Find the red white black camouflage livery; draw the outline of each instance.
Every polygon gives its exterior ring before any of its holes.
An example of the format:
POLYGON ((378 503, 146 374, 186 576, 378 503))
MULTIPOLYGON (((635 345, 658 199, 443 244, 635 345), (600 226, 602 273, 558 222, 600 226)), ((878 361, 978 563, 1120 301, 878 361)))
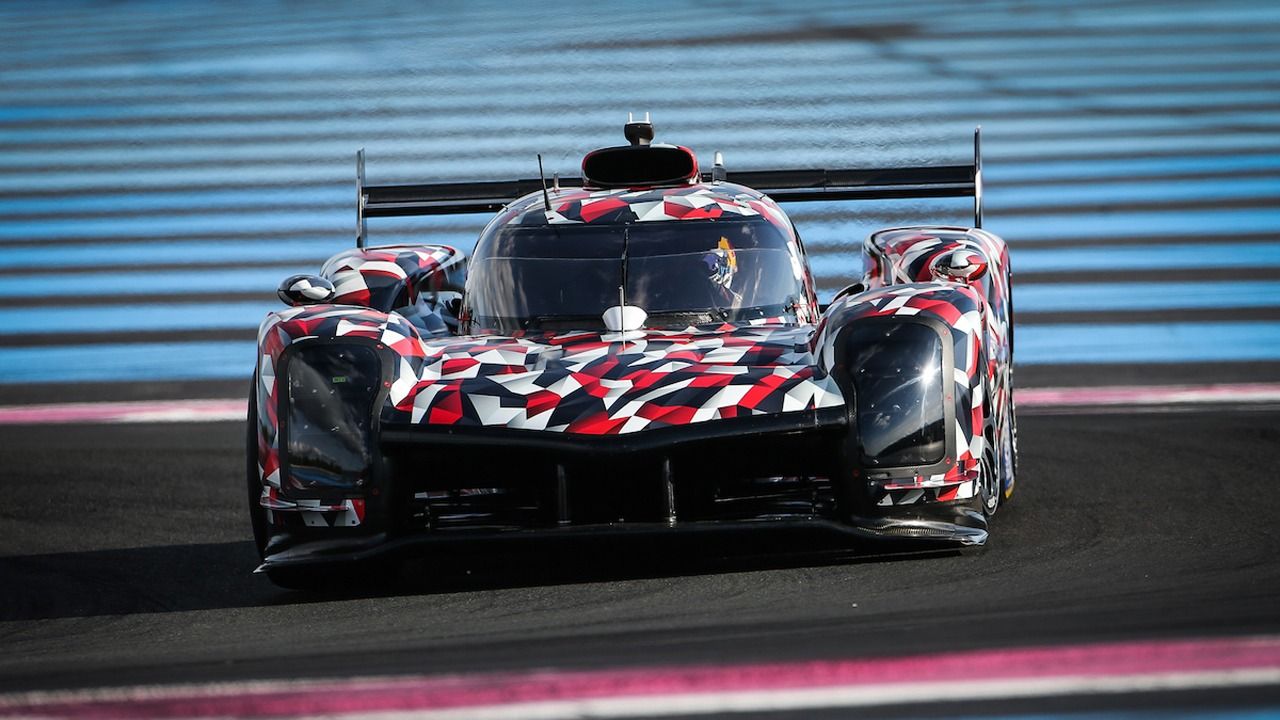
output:
POLYGON ((752 523, 813 525, 861 539, 892 539, 937 545, 984 543, 988 518, 1013 490, 1016 459, 1009 262, 1004 241, 979 228, 913 227, 876 232, 863 247, 866 271, 822 309, 799 235, 776 201, 972 195, 980 225, 981 166, 829 171, 701 172, 687 148, 650 144, 652 126, 632 122, 627 146, 594 151, 585 159, 583 177, 545 186, 542 181, 365 187, 361 157, 358 247, 330 258, 318 276, 288 277, 278 292, 289 308, 270 314, 260 327, 249 433, 249 498, 264 571, 286 585, 323 574, 323 566, 435 540, 498 533, 551 534, 599 529, 668 532, 752 523), (366 216, 496 211, 470 254, 442 245, 364 246, 366 216))

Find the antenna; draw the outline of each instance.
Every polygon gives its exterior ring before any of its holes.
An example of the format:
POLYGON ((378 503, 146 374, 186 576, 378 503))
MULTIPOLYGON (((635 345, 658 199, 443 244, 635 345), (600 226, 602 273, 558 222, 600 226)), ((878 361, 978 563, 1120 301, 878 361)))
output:
POLYGON ((982 178, 981 135, 981 125, 975 127, 974 136, 974 227, 978 229, 982 228, 983 209, 982 204, 983 185, 982 178))
POLYGON ((629 241, 630 229, 626 228, 623 232, 623 242, 621 258, 621 279, 622 283, 619 287, 620 306, 624 308, 626 307, 625 287, 628 281, 629 253, 629 241))
POLYGON ((367 227, 365 213, 367 198, 364 192, 365 176, 364 148, 360 148, 356 154, 356 182, 357 204, 357 230, 356 247, 362 250, 365 246, 367 227))
POLYGON ((544 201, 544 206, 546 213, 552 213, 552 208, 549 199, 545 175, 543 169, 543 164, 541 154, 537 154, 537 157, 544 201))
POLYGON ((720 151, 715 151, 713 157, 712 182, 722 182, 726 180, 727 174, 724 164, 723 155, 720 151))

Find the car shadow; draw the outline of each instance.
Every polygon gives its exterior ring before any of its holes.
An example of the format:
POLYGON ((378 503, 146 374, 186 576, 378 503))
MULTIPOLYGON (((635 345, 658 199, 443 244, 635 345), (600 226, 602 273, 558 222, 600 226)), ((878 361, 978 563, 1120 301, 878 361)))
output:
POLYGON ((258 560, 251 542, 175 545, 38 555, 0 557, 0 622, 273 606, 397 595, 443 594, 509 588, 563 585, 911 559, 955 555, 956 551, 901 552, 902 548, 855 548, 801 536, 770 536, 768 540, 720 542, 704 538, 659 540, 578 538, 549 543, 522 543, 499 552, 450 549, 447 553, 427 550, 396 559, 392 564, 367 567, 355 577, 348 571, 330 586, 308 591, 285 590, 252 571, 258 560))

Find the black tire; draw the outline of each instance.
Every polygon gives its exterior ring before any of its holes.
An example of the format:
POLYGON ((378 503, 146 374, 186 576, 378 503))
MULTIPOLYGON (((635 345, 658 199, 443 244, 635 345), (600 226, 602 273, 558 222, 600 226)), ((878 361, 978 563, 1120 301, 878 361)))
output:
POLYGON ((988 516, 993 515, 1006 500, 1005 490, 1013 486, 1017 463, 1015 407, 1013 401, 1011 379, 1006 377, 1006 390, 1000 413, 986 428, 986 438, 981 466, 982 475, 981 484, 983 509, 988 516))
POLYGON ((256 402, 256 390, 251 390, 249 397, 246 428, 246 470, 248 506, 255 546, 261 561, 270 535, 270 529, 265 509, 261 507, 260 500, 263 487, 259 474, 258 461, 258 444, 256 402))
POLYGON ((994 428, 990 427, 984 433, 984 448, 979 465, 980 473, 979 481, 980 489, 980 498, 984 513, 988 517, 995 514, 1001 503, 1002 493, 1000 489, 1001 478, 998 463, 998 453, 996 448, 994 428))
POLYGON ((1007 384, 1007 400, 1004 430, 1002 437, 1002 465, 1003 469, 1002 478, 1002 503, 1007 501, 1016 485, 1018 458, 1016 407, 1014 398, 1011 374, 1007 384))
POLYGON ((1009 445, 1007 455, 1009 462, 1004 482, 1004 488, 1011 494, 1016 485, 1018 458, 1018 443, 1016 409, 1016 403, 1014 395, 1014 371, 1013 362, 1015 347, 1015 333, 1016 327, 1014 314, 1013 291, 1013 275, 1010 267, 1006 275, 1008 344, 1008 367, 1005 378, 1007 405, 1006 425, 1009 445))

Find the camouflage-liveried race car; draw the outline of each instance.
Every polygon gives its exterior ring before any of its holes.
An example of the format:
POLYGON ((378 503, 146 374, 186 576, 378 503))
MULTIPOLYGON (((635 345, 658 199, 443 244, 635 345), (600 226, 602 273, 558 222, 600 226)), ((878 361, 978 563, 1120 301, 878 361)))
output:
POLYGON ((863 247, 865 273, 820 306, 800 236, 777 202, 972 195, 976 226, 981 226, 981 167, 976 135, 974 165, 868 170, 782 170, 726 173, 720 160, 705 174, 688 148, 652 143, 652 124, 631 121, 625 128, 630 144, 588 153, 581 178, 425 185, 365 186, 362 154, 358 155, 359 212, 357 246, 330 259, 317 275, 286 278, 278 293, 290 307, 270 314, 260 327, 248 436, 248 493, 262 570, 285 586, 303 584, 334 563, 365 559, 437 539, 594 532, 658 532, 805 524, 861 539, 893 539, 930 546, 977 545, 987 540, 988 518, 1014 489, 1016 454, 1009 261, 1004 241, 979 227, 904 227, 874 232, 863 247), (366 217, 496 211, 470 254, 445 245, 366 246, 366 217))

